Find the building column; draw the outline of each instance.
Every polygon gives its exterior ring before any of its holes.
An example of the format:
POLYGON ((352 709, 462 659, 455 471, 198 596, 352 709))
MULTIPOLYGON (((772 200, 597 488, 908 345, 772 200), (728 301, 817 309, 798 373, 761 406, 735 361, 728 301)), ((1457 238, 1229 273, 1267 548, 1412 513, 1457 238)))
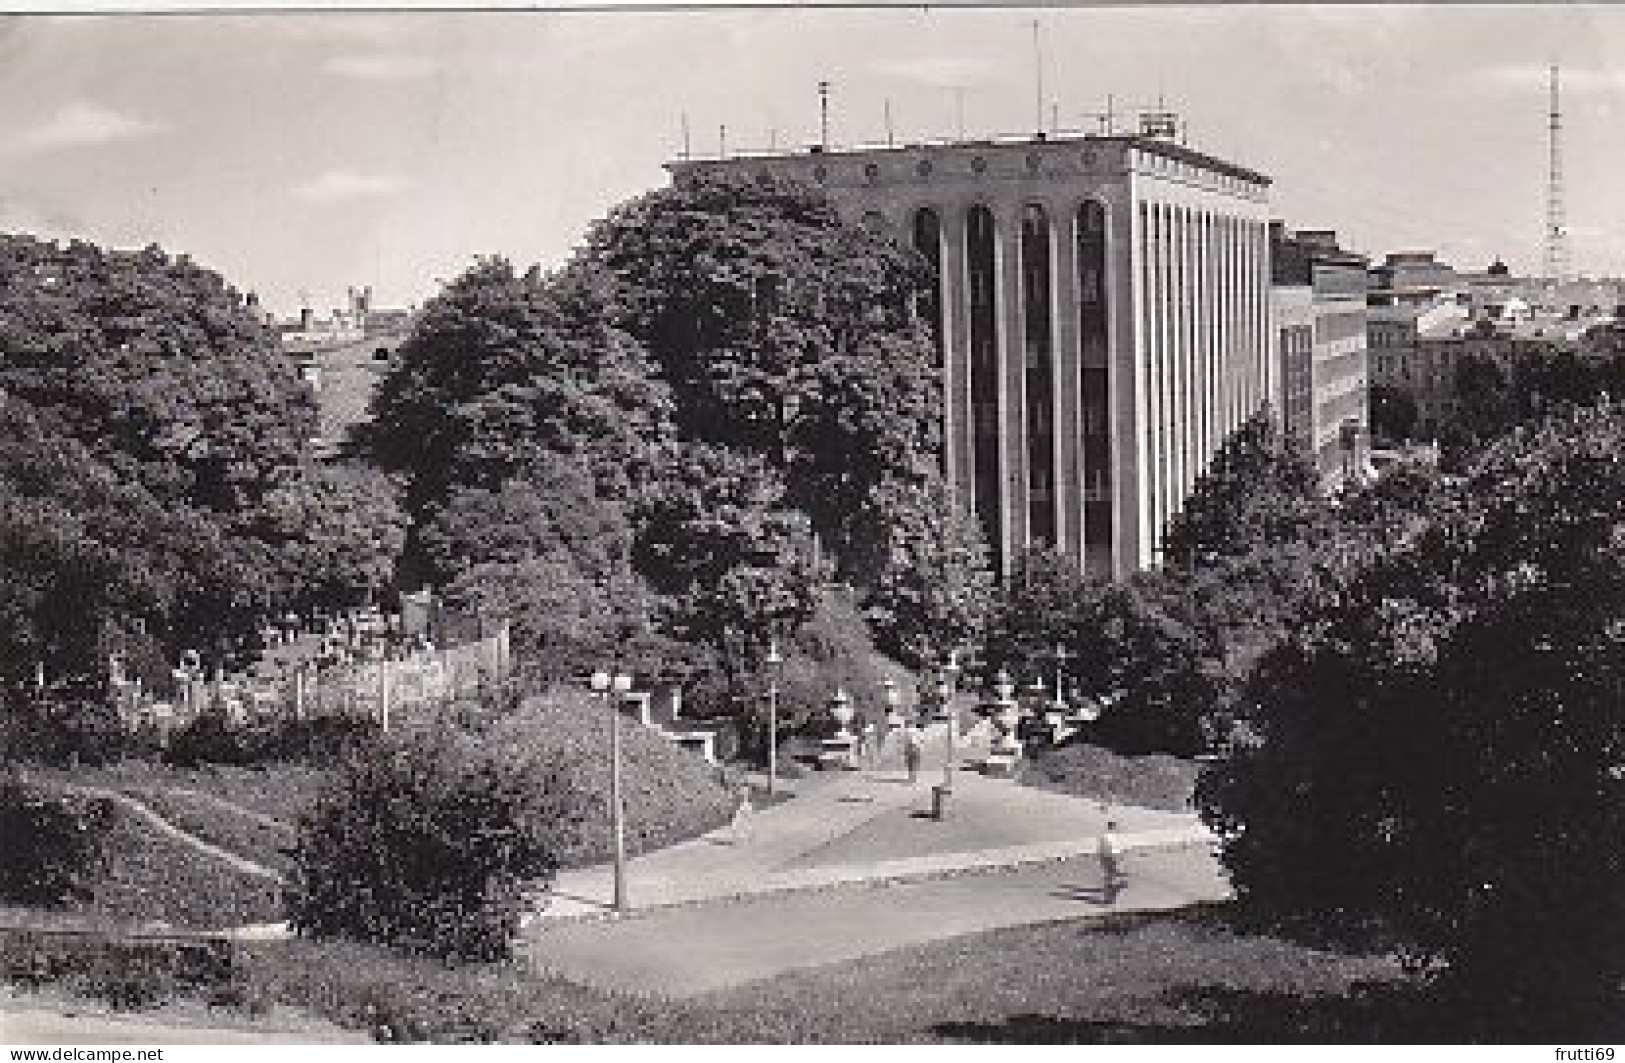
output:
POLYGON ((942 241, 941 321, 945 367, 943 383, 944 443, 948 460, 948 486, 956 504, 967 513, 974 513, 974 478, 975 454, 972 442, 974 429, 970 392, 970 340, 966 250, 966 221, 963 207, 931 204, 938 214, 942 241))
POLYGON ((1063 203, 1051 210, 1052 258, 1052 286, 1051 313, 1055 371, 1055 500, 1058 550, 1083 567, 1083 464, 1082 460, 1080 282, 1077 252, 1079 203, 1063 203))
POLYGON ((990 204, 996 224, 996 300, 998 327, 998 363, 1000 367, 1000 430, 1004 470, 1000 488, 1006 576, 1029 541, 1029 466, 1027 448, 1026 372, 1021 269, 1021 204, 990 204))

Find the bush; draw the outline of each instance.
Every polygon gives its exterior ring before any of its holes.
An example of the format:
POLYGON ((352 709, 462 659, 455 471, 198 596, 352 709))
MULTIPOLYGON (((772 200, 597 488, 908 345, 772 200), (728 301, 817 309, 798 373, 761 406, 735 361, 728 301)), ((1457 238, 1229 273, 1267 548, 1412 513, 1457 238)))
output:
POLYGON ((322 717, 300 720, 278 715, 233 724, 222 709, 213 709, 199 714, 173 733, 164 747, 164 758, 175 766, 192 767, 208 764, 244 766, 291 760, 331 762, 375 729, 370 721, 340 717, 322 717))
POLYGON ((0 839, 4 839, 6 858, 0 862, 0 899, 30 906, 63 907, 90 897, 90 886, 105 862, 104 846, 115 816, 110 801, 61 792, 17 780, 0 780, 0 839))
POLYGON ((53 763, 104 763, 117 758, 130 745, 131 737, 104 682, 66 680, 39 688, 32 682, 13 683, 0 694, 6 716, 0 726, 0 753, 11 759, 53 763))
POLYGON ((567 821, 566 793, 552 779, 532 777, 503 747, 457 727, 432 724, 389 735, 350 756, 339 778, 302 823, 294 855, 296 885, 289 897, 290 922, 301 933, 388 944, 430 956, 485 960, 507 956, 525 904, 528 884, 550 880, 556 861, 558 825, 567 821))

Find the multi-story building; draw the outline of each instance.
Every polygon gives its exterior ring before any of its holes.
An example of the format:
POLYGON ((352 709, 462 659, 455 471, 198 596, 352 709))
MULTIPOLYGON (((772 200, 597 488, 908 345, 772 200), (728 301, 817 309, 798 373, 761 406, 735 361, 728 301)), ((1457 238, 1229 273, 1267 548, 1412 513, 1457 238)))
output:
POLYGON ((1271 323, 1274 333, 1274 355, 1277 361, 1277 391, 1271 401, 1278 414, 1283 432, 1295 440, 1305 455, 1314 453, 1313 417, 1314 413, 1313 367, 1315 328, 1314 292, 1305 277, 1303 283, 1294 283, 1293 279, 1275 276, 1270 295, 1271 323))
POLYGON ((1095 574, 1120 576, 1154 563, 1161 533, 1229 431, 1266 404, 1276 388, 1269 336, 1268 177, 1198 152, 1149 134, 1055 137, 837 150, 673 162, 669 167, 677 181, 718 169, 787 177, 824 189, 840 210, 899 234, 935 266, 939 282, 934 308, 945 387, 945 468, 951 488, 980 518, 1001 571, 1029 544, 1051 544, 1095 574))
POLYGON ((1279 399, 1284 431, 1299 441, 1327 484, 1335 484, 1364 470, 1363 442, 1367 439, 1369 378, 1367 356, 1367 259, 1339 248, 1333 230, 1303 230, 1289 234, 1279 222, 1272 225, 1272 283, 1280 294, 1273 300, 1282 319, 1277 322, 1277 355, 1281 361, 1283 389, 1279 399), (1306 295, 1309 306, 1310 332, 1308 350, 1304 351, 1302 304, 1306 295))

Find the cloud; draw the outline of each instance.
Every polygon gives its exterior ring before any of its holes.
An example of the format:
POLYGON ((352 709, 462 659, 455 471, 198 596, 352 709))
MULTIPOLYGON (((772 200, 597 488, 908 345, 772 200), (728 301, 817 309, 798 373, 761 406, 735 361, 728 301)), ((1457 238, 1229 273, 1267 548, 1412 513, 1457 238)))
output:
POLYGON ((60 150, 95 146, 140 139, 162 132, 165 126, 119 112, 89 101, 72 101, 64 105, 53 115, 31 129, 26 130, 12 142, 11 151, 20 154, 36 154, 60 150))
POLYGON ((364 174, 342 169, 328 171, 295 187, 291 193, 295 198, 314 204, 329 204, 389 196, 399 191, 406 184, 401 178, 389 175, 364 174))
POLYGON ((375 52, 371 53, 351 53, 333 57, 326 65, 327 72, 341 77, 369 81, 396 81, 413 80, 430 76, 438 69, 434 62, 421 56, 395 53, 375 52))

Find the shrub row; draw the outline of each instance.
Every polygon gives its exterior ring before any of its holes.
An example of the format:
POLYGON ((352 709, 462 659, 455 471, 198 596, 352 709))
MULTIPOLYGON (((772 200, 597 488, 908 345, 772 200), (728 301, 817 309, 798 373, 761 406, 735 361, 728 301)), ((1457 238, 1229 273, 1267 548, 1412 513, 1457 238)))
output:
POLYGON ((1039 751, 1021 761, 1017 781, 1036 787, 1091 799, 1172 811, 1188 811, 1199 770, 1198 763, 1164 754, 1125 756, 1085 742, 1077 742, 1039 751))

